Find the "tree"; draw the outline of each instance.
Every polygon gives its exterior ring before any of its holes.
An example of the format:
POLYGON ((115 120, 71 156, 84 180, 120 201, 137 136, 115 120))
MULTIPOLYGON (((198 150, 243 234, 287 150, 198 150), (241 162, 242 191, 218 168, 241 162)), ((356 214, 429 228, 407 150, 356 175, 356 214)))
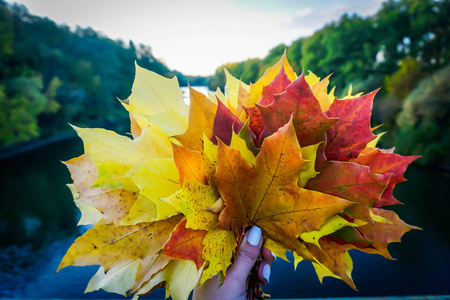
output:
POLYGON ((397 118, 398 129, 395 138, 395 142, 397 149, 400 153, 419 153, 423 156, 420 163, 450 163, 450 154, 448 150, 450 147, 450 66, 447 66, 421 81, 405 100, 403 107, 397 118))

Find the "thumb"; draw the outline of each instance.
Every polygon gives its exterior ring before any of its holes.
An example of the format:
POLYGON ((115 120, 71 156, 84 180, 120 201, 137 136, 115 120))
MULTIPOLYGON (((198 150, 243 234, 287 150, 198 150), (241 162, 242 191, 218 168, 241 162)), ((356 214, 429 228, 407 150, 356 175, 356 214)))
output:
POLYGON ((262 246, 261 229, 254 225, 246 235, 239 248, 236 255, 236 260, 231 267, 228 273, 230 275, 235 279, 239 281, 246 282, 248 275, 255 264, 259 256, 262 246))

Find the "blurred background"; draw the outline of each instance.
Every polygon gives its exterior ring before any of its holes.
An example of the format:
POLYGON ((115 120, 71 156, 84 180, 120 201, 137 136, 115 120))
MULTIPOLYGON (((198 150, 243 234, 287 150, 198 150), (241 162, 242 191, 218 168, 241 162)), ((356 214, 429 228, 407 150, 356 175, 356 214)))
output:
MULTIPOLYGON (((336 97, 346 96, 350 85, 354 93, 382 88, 375 98, 372 119, 372 126, 384 124, 378 132, 388 131, 379 142, 383 148, 395 147, 395 153, 423 156, 406 171, 407 182, 398 184, 394 194, 405 205, 392 207, 405 222, 424 228, 406 234, 401 244, 392 244, 389 249, 397 260, 391 261, 375 255, 351 252, 354 263, 353 278, 360 292, 355 292, 343 282, 327 277, 321 286, 310 263, 302 262, 294 273, 293 265, 279 260, 274 264, 270 284, 263 290, 276 298, 297 298, 450 295, 450 228, 448 220, 450 184, 450 0, 380 0, 312 1, 306 0, 260 1, 142 1, 30 0, 17 2, 0 0, 0 298, 123 298, 102 292, 82 294, 96 267, 68 267, 55 275, 57 266, 74 239, 87 229, 76 226, 79 215, 66 184, 72 180, 61 162, 84 153, 82 144, 68 124, 84 127, 104 127, 125 134, 129 131, 128 115, 116 99, 125 99, 130 93, 136 62, 141 66, 167 77, 177 76, 180 86, 197 86, 203 91, 214 90, 225 85, 224 67, 233 75, 247 83, 254 82, 287 51, 288 59, 297 74, 310 70, 322 78, 332 73, 331 86, 336 86, 336 97)), ((146 298, 165 298, 161 289, 146 298)))

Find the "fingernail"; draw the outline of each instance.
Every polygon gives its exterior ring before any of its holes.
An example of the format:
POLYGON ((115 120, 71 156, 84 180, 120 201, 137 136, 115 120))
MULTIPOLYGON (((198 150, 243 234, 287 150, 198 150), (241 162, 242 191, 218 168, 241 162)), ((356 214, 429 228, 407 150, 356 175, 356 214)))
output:
POLYGON ((261 235, 261 230, 259 227, 255 226, 253 227, 252 227, 248 234, 247 240, 250 244, 254 246, 258 246, 260 241, 261 235))
POLYGON ((264 265, 262 274, 265 279, 266 279, 268 283, 269 281, 271 271, 271 267, 267 264, 265 265, 264 265))
POLYGON ((277 260, 277 258, 273 252, 271 250, 270 252, 272 256, 273 256, 275 261, 277 260))

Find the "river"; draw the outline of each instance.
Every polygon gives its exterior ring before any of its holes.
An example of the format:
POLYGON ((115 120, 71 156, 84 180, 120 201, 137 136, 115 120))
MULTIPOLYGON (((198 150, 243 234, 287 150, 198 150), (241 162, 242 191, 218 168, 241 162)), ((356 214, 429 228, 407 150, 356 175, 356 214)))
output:
MULTIPOLYGON (((80 215, 72 201, 69 189, 64 185, 71 182, 68 172, 62 162, 83 153, 82 142, 76 137, 50 144, 16 156, 0 160, 0 237, 0 298, 122 298, 121 296, 102 292, 83 294, 88 281, 98 267, 67 267, 55 275, 57 266, 74 239, 87 229, 75 226, 80 215)), ((402 219, 423 229, 407 233, 401 243, 392 244, 389 249, 397 260, 391 261, 376 255, 368 255, 352 249, 351 254, 354 261, 353 279, 360 292, 354 291, 341 281, 327 277, 321 286, 310 263, 302 262, 294 273, 293 266, 279 259, 273 265, 270 284, 263 290, 276 298, 300 298, 389 296, 450 294, 449 274, 450 266, 450 230, 448 214, 449 209, 450 174, 433 168, 412 165, 404 175, 409 181, 396 185, 395 196, 406 205, 393 207, 402 219)), ((146 298, 165 298, 161 289, 146 298)))

